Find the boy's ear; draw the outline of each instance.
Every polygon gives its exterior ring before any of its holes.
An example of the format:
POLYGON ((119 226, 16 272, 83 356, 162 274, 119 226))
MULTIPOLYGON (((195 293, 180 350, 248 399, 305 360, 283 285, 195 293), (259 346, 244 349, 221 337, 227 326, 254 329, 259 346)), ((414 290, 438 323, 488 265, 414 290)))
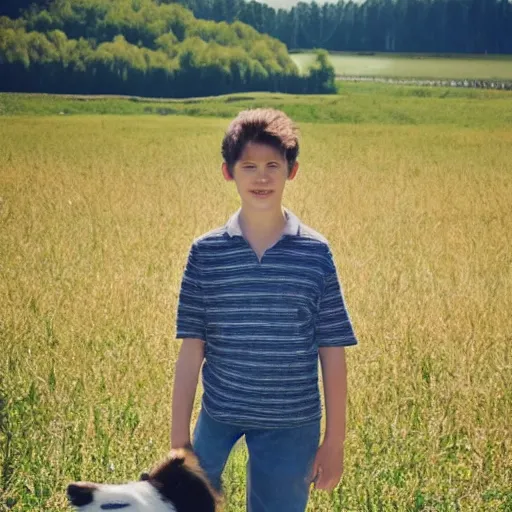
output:
POLYGON ((288 178, 288 180, 292 180, 296 177, 299 167, 299 163, 300 162, 296 161, 289 173, 288 178))
POLYGON ((233 179, 233 178, 230 173, 226 162, 223 162, 222 167, 222 172, 223 176, 226 181, 232 181, 233 179))

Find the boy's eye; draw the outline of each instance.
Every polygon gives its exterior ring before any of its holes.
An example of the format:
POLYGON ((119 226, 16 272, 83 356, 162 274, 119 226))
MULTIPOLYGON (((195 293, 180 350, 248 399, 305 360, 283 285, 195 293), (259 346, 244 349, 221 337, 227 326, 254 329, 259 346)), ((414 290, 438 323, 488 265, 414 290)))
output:
MULTIPOLYGON (((258 168, 257 167, 256 165, 248 164, 244 164, 243 166, 242 164, 242 169, 248 171, 254 171, 258 168)), ((271 162, 267 164, 266 163, 266 168, 273 170, 279 169, 279 164, 276 162, 271 162)))

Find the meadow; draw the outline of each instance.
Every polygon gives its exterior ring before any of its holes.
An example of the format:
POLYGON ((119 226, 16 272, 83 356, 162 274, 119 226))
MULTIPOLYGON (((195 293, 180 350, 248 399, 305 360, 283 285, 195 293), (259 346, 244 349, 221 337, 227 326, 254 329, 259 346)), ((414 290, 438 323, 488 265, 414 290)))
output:
POLYGON ((362 83, 338 83, 338 93, 330 95, 291 95, 276 93, 242 93, 202 98, 173 99, 109 96, 88 96, 0 93, 0 116, 32 116, 95 114, 130 115, 160 115, 165 116, 180 115, 232 119, 241 109, 262 106, 283 109, 297 121, 303 122, 363 125, 367 124, 404 125, 448 125, 464 128, 491 128, 512 126, 511 92, 507 91, 362 83))
MULTIPOLYGON (((342 483, 331 495, 313 491, 309 512, 360 511, 512 511, 512 251, 512 163, 511 101, 504 93, 431 97, 378 95, 379 88, 362 89, 361 97, 351 88, 353 116, 329 119, 333 98, 327 98, 319 113, 286 96, 258 96, 258 101, 279 104, 301 118, 301 170, 296 181, 289 183, 284 204, 330 240, 360 345, 348 350, 349 392, 345 471, 342 483), (377 117, 378 106, 394 100, 394 107, 377 117)), ((0 119, 0 510, 57 512, 67 510, 64 490, 68 482, 76 479, 116 482, 135 479, 168 451, 173 370, 180 344, 175 339, 175 312, 182 271, 192 238, 224 222, 238 206, 236 190, 220 174, 220 142, 228 121, 200 102, 194 105, 204 117, 143 115, 45 115, 27 110, 0 119)), ((227 512, 244 511, 246 449, 241 445, 234 452, 225 475, 227 512)), ((20 98, 2 95, 0 105, 16 105, 20 98)), ((227 102, 225 106, 238 111, 243 102, 227 102)), ((31 98, 40 106, 52 98, 31 98)))
MULTIPOLYGON (((387 54, 379 53, 367 55, 334 52, 330 56, 330 60, 335 69, 338 76, 363 76, 397 78, 438 79, 489 79, 512 80, 512 60, 510 56, 478 55, 432 56, 417 54, 387 54)), ((311 53, 305 52, 292 54, 292 58, 301 70, 306 70, 312 63, 315 55, 311 53)))

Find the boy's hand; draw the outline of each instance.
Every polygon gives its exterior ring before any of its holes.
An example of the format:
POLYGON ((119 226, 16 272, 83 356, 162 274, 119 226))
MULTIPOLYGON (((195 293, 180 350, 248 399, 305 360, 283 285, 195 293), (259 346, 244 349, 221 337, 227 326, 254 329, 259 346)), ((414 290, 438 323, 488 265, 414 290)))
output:
POLYGON ((344 451, 341 443, 334 443, 324 440, 318 449, 313 465, 312 476, 312 480, 316 489, 323 490, 330 492, 335 488, 340 481, 343 471, 343 463, 344 451))

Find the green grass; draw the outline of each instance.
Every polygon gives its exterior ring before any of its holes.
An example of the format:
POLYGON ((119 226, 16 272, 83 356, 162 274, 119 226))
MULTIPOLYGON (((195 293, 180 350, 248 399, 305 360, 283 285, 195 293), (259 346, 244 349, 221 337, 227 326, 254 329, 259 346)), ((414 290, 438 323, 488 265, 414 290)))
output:
POLYGON ((504 91, 476 90, 403 86, 393 86, 382 84, 341 84, 337 95, 319 95, 305 96, 265 93, 235 94, 217 97, 180 100, 169 100, 110 97, 74 97, 50 95, 0 94, 0 115, 56 115, 61 113, 65 115, 87 114, 144 115, 181 115, 230 118, 242 109, 265 106, 283 109, 296 120, 302 122, 321 122, 326 123, 419 125, 430 124, 454 125, 468 127, 491 127, 510 126, 512 122, 512 93, 504 91))
MULTIPOLYGON (((483 79, 512 80, 512 58, 508 56, 459 55, 447 57, 439 56, 397 54, 379 54, 365 55, 333 53, 329 57, 336 71, 337 75, 427 79, 483 79)), ((315 56, 311 53, 292 53, 292 58, 301 70, 305 70, 313 63, 315 56)))
MULTIPOLYGON (((221 178, 220 141, 228 122, 226 118, 92 115, 61 116, 3 116, 0 130, 0 510, 62 512, 67 509, 64 492, 67 483, 76 479, 117 482, 135 479, 164 456, 169 447, 170 397, 178 345, 174 328, 177 293, 191 239, 223 222, 238 205, 236 190, 221 178)), ((360 345, 348 351, 349 383, 348 428, 344 479, 334 494, 313 493, 309 512, 370 511, 509 512, 512 508, 512 438, 509 431, 512 414, 512 258, 512 138, 510 127, 491 120, 468 128, 456 113, 482 109, 489 116, 489 105, 506 104, 499 94, 491 99, 451 98, 461 110, 445 109, 445 124, 410 124, 348 123, 300 123, 302 138, 299 175, 286 192, 286 205, 330 240, 360 345)), ((243 444, 234 453, 226 471, 227 512, 243 512, 246 453, 243 444)), ((396 96, 396 117, 409 117, 410 98, 396 96)), ((438 98, 412 98, 429 106, 438 98)))

